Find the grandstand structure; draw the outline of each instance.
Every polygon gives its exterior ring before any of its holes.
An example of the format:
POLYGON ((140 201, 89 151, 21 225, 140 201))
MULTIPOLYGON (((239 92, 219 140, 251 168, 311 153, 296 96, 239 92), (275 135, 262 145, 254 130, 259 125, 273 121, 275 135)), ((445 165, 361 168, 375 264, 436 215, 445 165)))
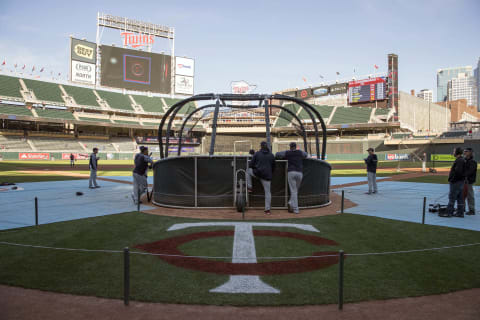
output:
MULTIPOLYGON (((134 153, 138 151, 138 144, 155 144, 151 149, 155 155, 158 151, 158 127, 166 110, 181 99, 176 98, 76 85, 0 74, 0 154, 3 159, 19 159, 21 153, 49 153, 51 158, 64 158, 66 153, 86 154, 95 146, 110 159, 131 159, 134 153)), ((412 131, 401 124, 393 109, 342 105, 313 105, 325 121, 328 136, 327 155, 330 159, 360 160, 368 147, 380 148, 381 152, 395 150, 402 141, 411 138, 412 131)), ((247 110, 238 108, 223 111, 218 119, 216 142, 218 153, 248 152, 249 148, 257 148, 265 136, 265 107, 247 110)), ((213 111, 205 109, 193 115, 184 129, 185 149, 181 154, 205 154, 211 141, 213 111)), ((270 101, 269 114, 273 151, 285 149, 290 141, 301 141, 298 121, 289 113, 275 107, 276 101, 270 101)), ((305 126, 309 141, 312 140, 313 124, 310 115, 296 104, 286 103, 281 105, 291 111, 305 126)), ((174 137, 178 135, 184 116, 199 106, 192 102, 184 106, 175 116, 171 133, 174 137)), ((312 154, 316 152, 314 144, 310 144, 308 152, 312 154)))

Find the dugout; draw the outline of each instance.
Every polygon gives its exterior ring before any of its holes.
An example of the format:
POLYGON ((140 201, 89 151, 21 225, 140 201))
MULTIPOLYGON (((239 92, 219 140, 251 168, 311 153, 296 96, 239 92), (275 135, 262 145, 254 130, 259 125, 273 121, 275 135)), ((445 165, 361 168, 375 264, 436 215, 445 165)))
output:
MULTIPOLYGON (((300 208, 318 207, 330 204, 329 194, 331 165, 325 161, 326 140, 326 126, 318 111, 302 100, 282 95, 266 95, 204 94, 190 97, 175 104, 166 112, 159 126, 159 140, 160 160, 153 164, 154 180, 152 195, 152 201, 155 205, 185 208, 225 208, 238 206, 238 200, 244 201, 246 207, 263 207, 264 201, 263 189, 259 180, 253 179, 253 193, 247 194, 245 184, 245 171, 248 165, 249 156, 226 155, 215 155, 215 140, 217 123, 220 114, 226 110, 237 109, 256 109, 261 108, 265 109, 266 138, 267 143, 271 148, 270 129, 270 108, 278 108, 288 113, 297 123, 303 142, 303 150, 307 150, 307 137, 304 123, 291 111, 280 104, 272 104, 271 101, 284 101, 296 103, 310 115, 309 124, 314 130, 316 155, 304 160, 304 176, 298 195, 300 208), (212 137, 208 155, 194 156, 182 156, 182 138, 190 119, 194 114, 206 110, 213 112, 212 137), (186 104, 194 101, 208 102, 185 116, 176 139, 175 156, 169 156, 172 152, 170 141, 173 136, 173 122, 178 111, 186 104), (319 135, 320 131, 322 135, 321 149, 319 135), (165 131, 165 144, 162 136, 165 131), (239 101, 243 104, 234 103, 239 101)), ((272 208, 286 208, 288 199, 287 162, 278 159, 271 185, 272 199, 272 208)))

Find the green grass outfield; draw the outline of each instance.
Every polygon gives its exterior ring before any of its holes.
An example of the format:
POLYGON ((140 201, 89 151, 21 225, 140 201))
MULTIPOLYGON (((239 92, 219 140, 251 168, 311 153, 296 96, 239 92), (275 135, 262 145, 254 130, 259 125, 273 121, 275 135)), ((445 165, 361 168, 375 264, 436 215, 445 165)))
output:
MULTIPOLYGON (((479 267, 480 263, 480 246, 422 252, 364 256, 348 256, 349 253, 385 252, 440 247, 480 242, 480 232, 411 223, 358 215, 345 214, 340 215, 290 220, 281 222, 310 224, 316 227, 321 233, 311 233, 290 228, 271 228, 277 230, 317 235, 338 242, 339 246, 315 246, 296 239, 257 236, 255 240, 257 256, 291 256, 308 255, 316 251, 336 251, 343 249, 347 255, 345 262, 345 302, 429 295, 480 287, 479 267)), ((209 293, 209 290, 227 282, 228 276, 189 270, 173 266, 154 256, 131 255, 131 300, 174 303, 229 305, 304 305, 337 303, 338 265, 319 270, 297 274, 262 276, 262 280, 280 290, 281 294, 231 294, 209 293)), ((121 299, 123 287, 123 256, 119 253, 78 252, 11 246, 0 244, 0 284, 75 294, 121 299)), ((0 232, 0 241, 68 248, 117 250, 170 237, 202 231, 225 230, 227 227, 197 228, 165 232, 173 223, 196 222, 200 220, 156 216, 133 212, 127 213, 38 226, 0 232)), ((231 256, 233 237, 221 237, 193 241, 182 246, 183 252, 190 255, 231 256)))

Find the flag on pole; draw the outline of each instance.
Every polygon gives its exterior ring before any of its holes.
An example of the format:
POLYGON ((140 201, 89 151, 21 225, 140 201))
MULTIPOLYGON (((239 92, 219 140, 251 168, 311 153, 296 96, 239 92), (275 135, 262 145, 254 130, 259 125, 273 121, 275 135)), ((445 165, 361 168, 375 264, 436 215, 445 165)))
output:
POLYGON ((16 64, 15 62, 14 67, 17 68, 17 63, 16 64))
POLYGON ((306 82, 307 82, 307 79, 304 77, 302 77, 303 81, 306 82))
POLYGON ((336 72, 336 75, 340 75, 340 73, 338 72, 336 72))
POLYGON ((321 75, 318 76, 322 79, 323 79, 325 78, 321 75))
POLYGON ((3 65, 1 66, 6 65, 6 60, 5 58, 2 64, 3 65))
POLYGON ((42 67, 40 71, 41 72, 43 72, 44 71, 44 67, 42 67))
POLYGON ((35 70, 35 66, 32 67, 32 72, 36 71, 35 70))
POLYGON ((26 65, 24 63, 24 67, 23 65, 22 70, 25 69, 26 65))
POLYGON ((376 69, 380 68, 375 64, 374 67, 376 69))

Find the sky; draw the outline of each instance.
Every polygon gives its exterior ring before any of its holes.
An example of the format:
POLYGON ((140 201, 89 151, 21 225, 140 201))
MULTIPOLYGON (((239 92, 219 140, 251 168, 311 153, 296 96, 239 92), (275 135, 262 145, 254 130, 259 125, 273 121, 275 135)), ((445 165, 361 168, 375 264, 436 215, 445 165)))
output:
MULTIPOLYGON (((5 61, 10 68, 16 63, 29 69, 35 66, 37 75, 67 74, 69 67, 69 36, 95 41, 97 12, 125 17, 175 28, 175 55, 195 58, 195 93, 218 92, 230 92, 230 82, 242 80, 257 86, 256 93, 268 93, 289 88, 314 86, 323 82, 372 74, 376 64, 378 73, 387 72, 387 54, 392 53, 399 55, 399 88, 403 91, 432 89, 436 98, 436 69, 470 65, 475 68, 480 57, 480 0, 391 0, 297 1, 269 0, 217 1, 201 0, 163 1, 88 1, 28 1, 0 0, 0 61, 5 61), (37 73, 43 66, 44 74, 37 73)), ((104 29, 101 43, 121 45, 120 30, 104 29)), ((170 52, 169 41, 158 38, 153 47, 154 52, 170 52)))

